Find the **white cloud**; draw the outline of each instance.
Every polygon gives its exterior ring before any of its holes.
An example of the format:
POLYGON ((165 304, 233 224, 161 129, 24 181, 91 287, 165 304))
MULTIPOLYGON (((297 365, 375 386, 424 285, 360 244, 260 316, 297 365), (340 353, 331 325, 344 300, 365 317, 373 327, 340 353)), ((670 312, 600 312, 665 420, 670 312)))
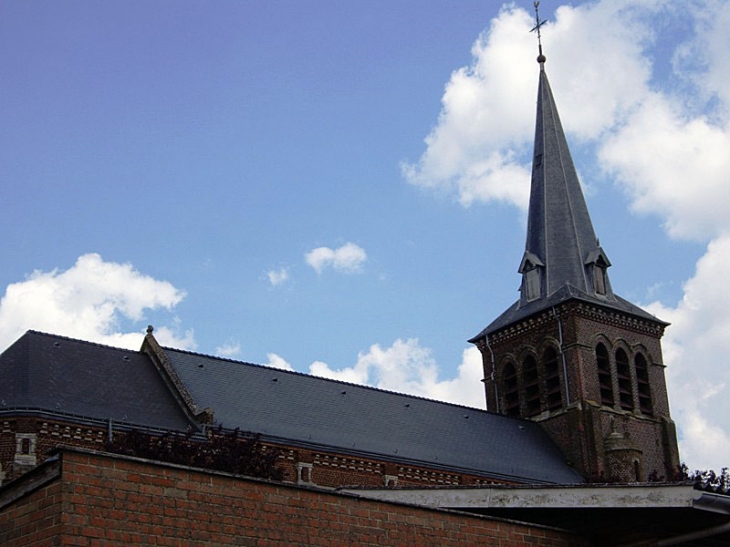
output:
POLYGON ((682 440, 680 444, 682 458, 692 467, 717 469, 730 464, 727 460, 730 449, 730 431, 727 418, 730 414, 730 368, 726 367, 725 356, 727 334, 730 330, 730 293, 726 286, 727 273, 730 269, 730 233, 711 241, 706 253, 698 262, 695 274, 684 286, 684 296, 675 308, 655 303, 648 307, 651 311, 672 324, 667 330, 663 343, 673 417, 681 427, 682 440))
MULTIPOLYGON (((193 350, 197 349, 197 343, 194 336, 194 329, 182 329, 180 319, 176 317, 172 319, 174 327, 163 326, 155 327, 154 331, 154 335, 157 341, 164 347, 171 347, 180 349, 193 350)), ((140 348, 141 344, 141 338, 138 343, 134 342, 138 340, 131 334, 129 346, 121 346, 108 341, 106 343, 120 347, 129 347, 136 350, 140 348)))
MULTIPOLYGON (((74 266, 64 271, 54 270, 50 272, 34 271, 26 280, 9 284, 0 303, 0 347, 7 347, 27 330, 32 329, 132 349, 139 349, 143 338, 142 327, 139 332, 121 332, 119 323, 122 318, 136 322, 143 321, 145 310, 165 309, 171 310, 185 297, 185 293, 168 282, 156 280, 135 270, 132 265, 106 262, 97 254, 90 253, 79 257, 74 266)), ((179 335, 179 324, 173 327, 158 327, 154 334, 162 344, 185 348, 195 348, 192 330, 179 335)))
POLYGON ((272 270, 268 271, 266 275, 268 280, 272 286, 277 286, 289 280, 289 271, 285 266, 277 270, 272 270))
POLYGON ((483 375, 480 354, 476 348, 470 348, 464 351, 462 363, 458 366, 458 377, 448 380, 439 380, 438 375, 438 367, 429 349, 421 346, 417 339, 402 340, 398 338, 390 348, 383 349, 379 344, 372 345, 367 353, 359 353, 357 361, 351 368, 333 369, 324 362, 315 362, 310 367, 310 373, 314 375, 359 384, 368 385, 392 391, 410 394, 484 409, 485 399, 481 379, 483 375))
POLYGON ((683 299, 676 305, 654 303, 650 308, 660 317, 672 323, 666 332, 663 342, 672 414, 679 427, 681 457, 692 468, 720 468, 727 465, 730 452, 730 403, 730 376, 724 359, 726 334, 730 328, 730 293, 727 289, 727 273, 730 269, 730 192, 727 185, 730 165, 730 83, 724 53, 730 44, 725 25, 730 21, 730 2, 694 2, 691 10, 671 13, 694 21, 696 34, 677 47, 674 62, 675 76, 686 83, 668 90, 646 89, 630 115, 617 122, 608 138, 599 145, 598 157, 604 167, 628 193, 634 210, 660 216, 669 235, 707 242, 707 251, 697 264, 694 276, 685 282, 683 299))
POLYGON ((654 93, 646 96, 631 118, 601 145, 600 159, 605 167, 628 192, 637 211, 656 214, 665 218, 665 226, 670 236, 706 240, 730 228, 730 193, 727 175, 730 171, 730 126, 713 124, 703 116, 687 117, 677 99, 654 93))
POLYGON ((326 268, 330 267, 337 271, 344 273, 359 273, 362 269, 364 263, 367 259, 367 254, 361 247, 353 243, 349 242, 335 250, 328 247, 318 247, 305 254, 305 261, 319 274, 326 268))
POLYGON ((730 49, 730 34, 726 31, 730 25, 730 4, 725 0, 705 0, 696 3, 699 9, 693 10, 692 14, 695 32, 694 39, 678 46, 673 57, 673 65, 676 72, 692 81, 700 92, 700 100, 707 101, 715 97, 720 100, 719 111, 726 116, 730 113, 730 73, 727 69, 727 53, 730 49))
POLYGON ((534 71, 516 69, 521 58, 534 58, 534 38, 528 34, 531 23, 531 16, 523 10, 506 7, 492 23, 489 33, 482 35, 472 48, 473 62, 471 66, 459 69, 453 73, 442 98, 442 109, 437 125, 425 139, 427 148, 416 164, 402 163, 402 172, 409 182, 423 187, 455 192, 462 204, 468 205, 475 201, 501 200, 524 207, 527 201, 529 182, 529 171, 515 161, 515 148, 523 148, 525 144, 524 136, 530 134, 531 116, 525 112, 524 105, 533 102, 534 88, 532 84, 534 71))
POLYGON ((267 357, 269 359, 268 363, 265 363, 264 366, 285 370, 291 371, 295 370, 288 362, 278 355, 274 353, 268 353, 267 357))
POLYGON ((239 343, 233 340, 229 340, 223 344, 215 349, 215 355, 227 358, 231 358, 235 357, 239 355, 241 351, 241 347, 239 343))
MULTIPOLYGON (((537 66, 535 37, 528 32, 535 22, 531 13, 508 5, 491 24, 489 30, 478 39, 472 49, 472 64, 453 73, 442 98, 442 108, 437 125, 426 138, 426 150, 417 163, 403 163, 401 167, 405 179, 416 185, 455 193, 460 203, 467 206, 475 202, 500 201, 525 209, 528 201, 530 176, 530 154, 534 129, 534 111, 524 107, 535 103, 537 66)), ((572 106, 562 112, 565 127, 582 138, 595 139, 628 112, 640 97, 650 74, 648 61, 641 56, 641 44, 652 38, 650 27, 635 22, 635 15, 652 7, 654 2, 613 1, 575 7, 561 6, 553 21, 546 24, 544 32, 549 38, 549 72, 558 76, 553 84, 562 102, 572 106)))

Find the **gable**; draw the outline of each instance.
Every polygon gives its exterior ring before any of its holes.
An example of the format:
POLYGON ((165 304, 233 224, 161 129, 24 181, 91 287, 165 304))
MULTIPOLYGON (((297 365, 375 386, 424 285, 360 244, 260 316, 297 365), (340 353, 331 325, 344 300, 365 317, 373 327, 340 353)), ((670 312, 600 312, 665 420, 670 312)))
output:
POLYGON ((28 332, 0 355, 0 412, 16 411, 45 413, 97 421, 105 421, 166 430, 186 430, 191 424, 147 356, 140 353, 32 331, 28 332))

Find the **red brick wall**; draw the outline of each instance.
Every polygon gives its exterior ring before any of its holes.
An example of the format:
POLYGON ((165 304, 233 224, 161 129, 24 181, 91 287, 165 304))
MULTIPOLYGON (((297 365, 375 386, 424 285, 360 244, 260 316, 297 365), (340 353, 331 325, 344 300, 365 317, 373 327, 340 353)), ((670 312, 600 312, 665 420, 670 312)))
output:
MULTIPOLYGON (((62 523, 62 482, 56 481, 39 490, 35 490, 18 502, 0 509, 0 545, 6 547, 25 546, 42 547, 62 545, 60 539, 63 528, 62 523)), ((87 543, 66 543, 66 545, 87 545, 87 543)))
MULTIPOLYGON (((497 545, 504 547, 527 545, 583 546, 588 542, 558 530, 520 524, 502 520, 354 498, 327 491, 309 489, 90 452, 62 451, 59 476, 28 495, 0 509, 0 544, 10 547, 57 545, 93 546, 154 545, 186 546, 223 545, 275 546, 279 545, 332 547, 342 545, 377 546, 434 546, 497 545)), ((0 490, 0 501, 9 489, 18 487, 21 480, 0 490)))

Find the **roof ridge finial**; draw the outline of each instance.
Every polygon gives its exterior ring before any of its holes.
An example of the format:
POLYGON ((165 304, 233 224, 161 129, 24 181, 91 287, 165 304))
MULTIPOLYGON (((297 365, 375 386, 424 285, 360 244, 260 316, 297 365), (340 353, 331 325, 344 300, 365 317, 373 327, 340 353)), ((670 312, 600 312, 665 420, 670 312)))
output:
POLYGON ((539 6, 540 2, 536 0, 533 3, 535 11, 535 17, 536 25, 532 28, 530 32, 537 32, 539 50, 539 54, 537 58, 538 63, 542 65, 545 63, 546 59, 545 55, 543 54, 541 40, 541 28, 548 20, 540 20, 539 13, 539 6))

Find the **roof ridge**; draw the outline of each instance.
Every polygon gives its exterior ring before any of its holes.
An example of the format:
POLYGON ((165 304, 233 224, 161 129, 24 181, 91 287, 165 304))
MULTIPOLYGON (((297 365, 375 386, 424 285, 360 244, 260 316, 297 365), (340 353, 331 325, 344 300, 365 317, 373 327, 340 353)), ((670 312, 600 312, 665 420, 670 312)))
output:
POLYGON ((128 352, 137 354, 141 354, 140 350, 129 349, 93 341, 85 340, 65 335, 62 335, 44 332, 32 329, 28 329, 19 339, 29 335, 37 335, 50 338, 54 338, 67 341, 80 343, 85 345, 92 346, 123 352, 128 352))
POLYGON ((249 365, 276 370, 280 370, 288 372, 293 372, 283 369, 278 369, 274 367, 259 364, 247 361, 242 361, 226 357, 218 356, 211 354, 193 351, 191 350, 176 348, 161 345, 160 347, 166 351, 173 351, 180 353, 202 357, 239 364, 249 365))
POLYGON ((360 384, 316 375, 294 370, 288 370, 260 364, 244 361, 240 361, 225 357, 221 357, 192 351, 162 346, 163 351, 171 351, 204 358, 268 370, 279 373, 283 373, 325 381, 339 385, 348 386, 414 399, 477 412, 506 418, 520 422, 533 423, 522 419, 512 417, 508 417, 488 410, 456 403, 448 402, 423 396, 400 392, 364 384, 360 384))

